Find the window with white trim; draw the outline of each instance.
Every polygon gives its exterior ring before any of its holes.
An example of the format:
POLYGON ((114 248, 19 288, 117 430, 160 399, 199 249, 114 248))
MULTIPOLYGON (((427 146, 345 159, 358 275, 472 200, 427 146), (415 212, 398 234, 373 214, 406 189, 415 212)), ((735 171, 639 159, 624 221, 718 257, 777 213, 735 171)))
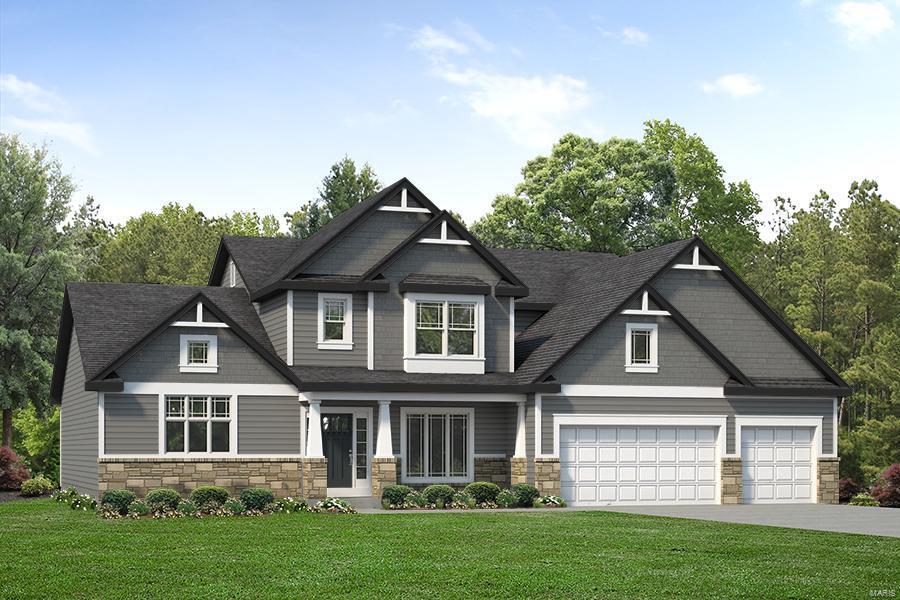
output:
POLYGON ((165 396, 165 453, 189 454, 194 453, 200 454, 227 453, 231 451, 231 400, 229 396, 186 396, 165 396))
POLYGON ((626 323, 626 359, 625 366, 626 372, 647 373, 658 373, 658 326, 654 323, 626 323))
POLYGON ((402 458, 402 474, 405 481, 462 483, 473 480, 474 450, 474 440, 472 426, 474 417, 472 409, 426 409, 410 408, 401 410, 401 435, 403 439, 402 458))
POLYGON ((318 349, 347 350, 352 350, 353 345, 352 338, 352 294, 330 294, 320 293, 318 297, 318 349))
POLYGON ((218 368, 217 359, 217 336, 213 335, 184 334, 180 336, 180 359, 179 366, 181 372, 190 373, 216 373, 218 368))
POLYGON ((404 300, 405 320, 404 367, 407 372, 435 372, 484 373, 484 333, 482 325, 484 321, 484 297, 476 295, 435 295, 407 293, 404 300))

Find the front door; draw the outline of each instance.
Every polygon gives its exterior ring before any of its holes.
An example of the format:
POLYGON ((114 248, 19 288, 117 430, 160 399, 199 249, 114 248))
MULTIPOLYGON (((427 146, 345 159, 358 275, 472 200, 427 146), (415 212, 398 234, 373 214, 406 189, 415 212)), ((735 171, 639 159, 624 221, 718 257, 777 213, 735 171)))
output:
POLYGON ((352 488, 353 420, 353 414, 334 414, 330 413, 322 416, 322 432, 323 452, 327 460, 327 487, 332 488, 352 488))

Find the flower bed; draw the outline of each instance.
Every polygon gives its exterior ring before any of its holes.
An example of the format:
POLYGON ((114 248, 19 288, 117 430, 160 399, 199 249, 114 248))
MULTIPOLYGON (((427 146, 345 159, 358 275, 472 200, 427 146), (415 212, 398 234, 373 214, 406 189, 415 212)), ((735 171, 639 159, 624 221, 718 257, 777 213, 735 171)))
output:
POLYGON ((382 507, 387 510, 432 510, 453 509, 458 510, 512 508, 549 508, 564 507, 567 503, 559 496, 541 496, 535 487, 527 484, 516 484, 507 489, 500 489, 496 484, 485 482, 475 482, 466 486, 464 490, 457 491, 446 485, 430 485, 420 492, 404 485, 396 485, 388 486, 383 490, 382 507))

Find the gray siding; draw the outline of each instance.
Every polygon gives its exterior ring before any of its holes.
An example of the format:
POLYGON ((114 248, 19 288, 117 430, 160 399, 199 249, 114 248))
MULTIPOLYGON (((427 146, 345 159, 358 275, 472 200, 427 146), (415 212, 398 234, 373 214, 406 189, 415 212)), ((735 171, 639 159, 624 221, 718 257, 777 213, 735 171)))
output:
POLYGON ((221 279, 220 284, 221 287, 231 287, 231 280, 232 272, 234 275, 235 283, 234 287, 246 287, 233 260, 229 259, 221 279))
POLYGON ((98 496, 98 438, 99 434, 98 411, 98 393, 84 391, 85 377, 76 335, 73 330, 61 399, 60 445, 60 479, 63 488, 74 486, 82 493, 98 496))
POLYGON ((376 211, 353 230, 325 252, 305 269, 305 273, 318 274, 361 275, 406 239, 432 216, 428 214, 376 211))
POLYGON ((367 366, 367 294, 363 292, 353 293, 353 311, 352 315, 353 325, 353 350, 318 350, 318 292, 294 291, 294 365, 336 366, 367 366))
POLYGON ((509 372, 509 348, 510 342, 509 311, 509 298, 498 298, 488 295, 485 299, 485 359, 485 372, 509 372))
POLYGON ((238 454, 261 454, 272 455, 299 454, 301 450, 301 405, 297 396, 239 396, 238 401, 238 454))
MULTIPOLYGON (((400 407, 412 409, 419 407, 456 408, 474 408, 474 436, 475 454, 501 454, 512 456, 515 449, 515 436, 517 413, 517 405, 513 403, 471 403, 461 402, 457 403, 443 402, 431 403, 424 402, 415 404, 405 403, 392 403, 390 408, 393 450, 396 455, 402 455, 400 440, 400 407)), ((377 404, 373 404, 376 417, 378 409, 377 404)), ((377 433, 377 429, 373 429, 373 438, 377 433)))
POLYGON ((267 334, 277 353, 282 360, 287 360, 287 292, 282 292, 259 304, 258 314, 267 334))
POLYGON ((554 377, 563 384, 602 385, 664 385, 723 386, 729 377, 668 317, 617 316, 606 323, 579 347, 574 354, 564 361, 554 372, 554 377), (659 369, 657 373, 625 373, 625 361, 626 323, 650 322, 658 324, 658 359, 659 369))
POLYGON ((678 415, 718 415, 727 417, 727 453, 735 453, 735 416, 804 416, 823 417, 822 440, 825 453, 831 453, 834 433, 833 428, 833 399, 765 398, 702 398, 696 399, 674 398, 611 398, 542 396, 542 451, 550 454, 553 450, 553 414, 655 414, 678 415))
POLYGON ((546 314, 545 311, 525 310, 520 309, 517 307, 515 311, 515 334, 517 335, 529 327, 542 316, 546 314))
POLYGON ((749 377, 822 378, 821 374, 745 299, 716 271, 669 270, 654 285, 682 314, 749 377))
POLYGON ((159 396, 153 395, 104 394, 104 449, 106 454, 130 455, 137 454, 157 454, 159 447, 158 430, 159 426, 158 417, 159 396))
POLYGON ((127 381, 230 383, 285 383, 285 379, 229 329, 221 328, 191 328, 169 327, 151 341, 121 367, 116 371, 127 381), (218 373, 181 373, 179 367, 180 338, 182 334, 218 335, 218 373))

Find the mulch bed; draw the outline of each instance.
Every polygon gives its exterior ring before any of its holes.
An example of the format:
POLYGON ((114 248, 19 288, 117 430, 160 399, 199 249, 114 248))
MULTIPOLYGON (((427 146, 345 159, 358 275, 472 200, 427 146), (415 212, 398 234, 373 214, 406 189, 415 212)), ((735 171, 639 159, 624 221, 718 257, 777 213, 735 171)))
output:
POLYGON ((0 503, 8 502, 13 501, 25 501, 38 499, 43 497, 40 496, 34 497, 29 497, 21 496, 19 490, 0 490, 0 503))

